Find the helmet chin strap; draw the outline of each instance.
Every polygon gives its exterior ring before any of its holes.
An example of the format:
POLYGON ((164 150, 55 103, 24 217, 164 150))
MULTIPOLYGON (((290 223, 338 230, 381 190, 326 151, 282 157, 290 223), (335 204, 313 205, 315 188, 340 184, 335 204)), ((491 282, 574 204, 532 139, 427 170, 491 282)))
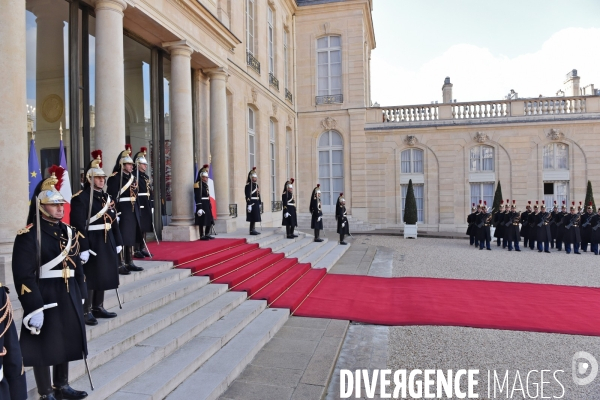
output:
POLYGON ((45 209, 41 203, 38 208, 42 214, 42 218, 47 220, 51 222, 58 222, 63 218, 56 218, 49 214, 45 209))

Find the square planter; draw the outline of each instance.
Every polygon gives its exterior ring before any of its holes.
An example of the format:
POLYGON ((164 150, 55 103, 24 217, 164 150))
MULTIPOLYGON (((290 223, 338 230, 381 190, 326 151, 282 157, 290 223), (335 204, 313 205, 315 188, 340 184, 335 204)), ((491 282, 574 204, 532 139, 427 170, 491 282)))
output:
POLYGON ((404 238, 417 238, 417 224, 412 225, 406 224, 404 226, 404 238))

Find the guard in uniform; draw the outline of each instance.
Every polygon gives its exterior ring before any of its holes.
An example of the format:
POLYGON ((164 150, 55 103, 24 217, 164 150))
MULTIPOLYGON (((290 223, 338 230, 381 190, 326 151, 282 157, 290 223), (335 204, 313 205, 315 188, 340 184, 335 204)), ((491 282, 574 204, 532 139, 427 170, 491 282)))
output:
POLYGON ((311 196, 309 210, 311 214, 311 227, 314 231, 314 242, 323 242, 323 239, 320 238, 320 232, 323 228, 323 223, 322 219, 323 215, 322 210, 321 197, 320 184, 316 184, 318 185, 313 189, 311 196))
POLYGON ((27 399, 27 389, 26 378, 23 369, 23 360, 17 332, 13 318, 13 314, 12 305, 8 296, 9 292, 8 287, 3 286, 0 282, 0 384, 0 399, 15 400, 23 400, 27 399))
POLYGON ((63 167, 53 166, 49 170, 51 176, 38 184, 31 199, 27 226, 18 232, 13 248, 12 267, 15 285, 23 311, 23 323, 20 340, 24 366, 32 366, 38 391, 42 399, 84 399, 88 393, 71 388, 68 383, 68 362, 87 357, 87 343, 83 312, 83 303, 88 296, 82 264, 88 260, 89 252, 85 250, 80 254, 80 240, 83 236, 77 229, 61 222, 64 215, 65 200, 59 192, 64 171, 63 167), (50 374, 50 366, 53 366, 53 380, 50 374))
POLYGON ((261 198, 259 186, 257 182, 257 176, 256 167, 253 167, 251 171, 249 171, 247 181, 245 188, 245 194, 247 210, 246 217, 246 221, 250 223, 249 230, 249 235, 258 235, 261 233, 255 230, 255 226, 256 222, 261 222, 261 214, 260 210, 261 198))
POLYGON ((524 248, 528 247, 529 239, 529 229, 530 227, 528 222, 530 214, 531 214, 531 201, 528 201, 528 203, 526 207, 526 211, 524 211, 521 215, 520 222, 521 220, 521 227, 520 236, 523 237, 524 243, 524 248))
POLYGON ((581 215, 578 213, 576 213, 575 206, 575 202, 572 202, 572 206, 570 208, 570 213, 566 215, 563 219, 563 224, 565 229, 564 236, 565 250, 567 254, 571 254, 571 245, 574 245, 574 254, 580 254, 579 249, 581 239, 580 235, 579 226, 581 215))
POLYGON ((475 203, 472 203, 471 212, 467 217, 467 223, 468 225, 466 233, 469 237, 470 243, 472 246, 475 242, 475 224, 476 212, 477 208, 475 207, 475 203))
POLYGON ((154 231, 153 214, 153 196, 151 180, 147 173, 148 163, 146 157, 147 151, 147 147, 141 147, 139 152, 133 158, 135 164, 136 176, 136 180, 138 183, 138 193, 137 200, 140 210, 140 228, 141 236, 137 241, 134 256, 137 258, 152 257, 147 247, 146 234, 154 231))
POLYGON ((124 263, 119 269, 120 274, 127 275, 132 271, 141 271, 144 269, 134 264, 132 259, 133 255, 133 249, 141 236, 140 223, 140 205, 137 200, 138 194, 138 184, 133 173, 134 166, 134 162, 131 156, 131 146, 126 144, 126 150, 122 151, 118 157, 112 173, 108 180, 108 193, 115 202, 118 217, 120 231, 123 243, 124 263))
POLYGON ((595 255, 599 255, 600 233, 600 209, 598 209, 597 212, 591 219, 592 232, 591 237, 591 250, 595 255))
POLYGON ((490 226, 492 223, 492 215, 487 212, 487 204, 485 200, 480 213, 477 217, 476 223, 477 227, 477 234, 479 242, 479 249, 482 250, 484 249, 484 243, 487 249, 487 250, 491 250, 490 242, 491 242, 490 226))
POLYGON ((592 230, 591 219, 593 216, 593 207, 591 202, 589 202, 586 212, 582 214, 581 219, 580 229, 581 233, 581 250, 586 253, 588 245, 591 241, 592 230))
POLYGON ((502 223, 504 227, 503 238, 503 248, 507 248, 510 240, 509 237, 510 233, 509 231, 509 227, 511 224, 511 218, 510 216, 511 210, 509 206, 511 200, 507 199, 505 205, 505 210, 503 214, 503 216, 502 223))
POLYGON ((286 226, 286 238, 291 239, 298 237, 299 236, 294 234, 294 230, 297 225, 297 216, 295 198, 294 199, 293 188, 294 178, 292 178, 285 182, 284 188, 282 194, 282 211, 283 215, 282 222, 282 226, 286 226))
POLYGON ((537 200, 533 208, 533 212, 528 216, 529 232, 529 248, 533 251, 535 247, 535 243, 537 239, 537 226, 536 219, 538 218, 539 210, 539 204, 537 200))
POLYGON ((563 240, 565 232, 565 228, 563 220, 566 215, 568 215, 566 206, 566 202, 563 200, 562 202, 561 211, 556 214, 553 219, 556 227, 556 249, 561 252, 562 248, 563 240))
POLYGON ((85 238, 80 238, 80 247, 89 251, 89 261, 83 266, 86 279, 88 296, 84 305, 84 320, 87 325, 98 325, 96 318, 114 318, 117 314, 106 310, 103 305, 105 290, 117 289, 119 285, 119 276, 118 269, 120 265, 119 257, 123 244, 119 228, 114 200, 111 196, 103 191, 106 180, 106 175, 102 169, 102 153, 99 149, 92 153, 92 160, 86 173, 85 189, 72 196, 70 219, 74 227, 79 231, 84 233, 85 238))
POLYGON ((345 205, 345 200, 343 197, 343 193, 340 193, 336 205, 337 234, 340 234, 340 245, 348 245, 344 240, 344 236, 350 234, 349 229, 349 225, 347 217, 347 213, 345 205))
MULTIPOLYGON (((494 214, 493 219, 495 228, 494 237, 496 238, 497 246, 499 247, 504 236, 504 227, 505 229, 504 220, 504 200, 502 200, 498 211, 494 214)), ((504 242, 502 247, 506 247, 506 242, 504 242)))
POLYGON ((557 238, 558 226, 557 228, 556 222, 559 212, 558 205, 555 199, 553 203, 553 208, 551 214, 551 219, 549 223, 550 228, 551 232, 550 247, 552 250, 555 246, 555 242, 557 238))
POLYGON ((551 233, 549 223, 552 217, 550 213, 546 211, 546 207, 543 199, 540 211, 536 215, 535 221, 536 227, 536 236, 538 252, 543 252, 550 253, 549 248, 549 242, 551 238, 551 233))
POLYGON ((194 184, 194 194, 196 205, 196 210, 195 223, 199 228, 199 232, 200 240, 207 240, 214 239, 214 237, 210 235, 210 231, 214 223, 214 219, 212 211, 212 206, 210 200, 210 190, 208 184, 208 177, 209 165, 205 164, 198 172, 196 180, 194 184))
POLYGON ((507 235, 508 243, 508 250, 512 252, 514 244, 514 251, 521 251, 519 246, 520 236, 519 230, 520 216, 521 214, 516 211, 516 202, 514 199, 508 214, 508 218, 505 231, 507 235))

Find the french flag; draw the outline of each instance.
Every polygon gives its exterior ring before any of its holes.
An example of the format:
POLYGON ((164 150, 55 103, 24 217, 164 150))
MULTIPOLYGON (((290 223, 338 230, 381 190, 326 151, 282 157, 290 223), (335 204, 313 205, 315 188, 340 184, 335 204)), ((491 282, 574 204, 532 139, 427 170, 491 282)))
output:
MULTIPOLYGON (((66 157, 62 138, 61 134, 59 153, 60 153, 60 161, 59 165, 64 169, 63 177, 62 179, 63 181, 59 191, 66 201, 64 205, 64 216, 62 220, 65 224, 70 224, 70 205, 72 194, 67 166, 66 157)), ((62 124, 61 126, 61 133, 62 131, 62 124)))
POLYGON ((212 165, 211 163, 209 167, 208 178, 208 183, 210 195, 210 200, 212 211, 213 217, 216 221, 217 217, 217 210, 215 196, 215 191, 214 187, 213 174, 212 165))

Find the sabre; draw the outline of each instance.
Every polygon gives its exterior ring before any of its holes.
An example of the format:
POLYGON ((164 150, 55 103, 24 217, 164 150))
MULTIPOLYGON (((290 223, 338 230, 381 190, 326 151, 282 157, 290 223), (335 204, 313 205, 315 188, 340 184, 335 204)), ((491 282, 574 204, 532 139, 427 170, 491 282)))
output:
POLYGON ((122 306, 120 296, 118 290, 118 288, 115 289, 119 305, 120 309, 122 309, 122 306))
POLYGON ((82 351, 83 358, 86 370, 90 383, 92 391, 95 389, 93 383, 87 360, 85 353, 85 352, 82 351))
MULTIPOLYGON (((149 249, 145 240, 143 236, 142 235, 142 240, 146 249, 149 250, 149 249)), ((152 254, 148 251, 149 255, 150 253, 150 258, 153 258, 152 254)))

